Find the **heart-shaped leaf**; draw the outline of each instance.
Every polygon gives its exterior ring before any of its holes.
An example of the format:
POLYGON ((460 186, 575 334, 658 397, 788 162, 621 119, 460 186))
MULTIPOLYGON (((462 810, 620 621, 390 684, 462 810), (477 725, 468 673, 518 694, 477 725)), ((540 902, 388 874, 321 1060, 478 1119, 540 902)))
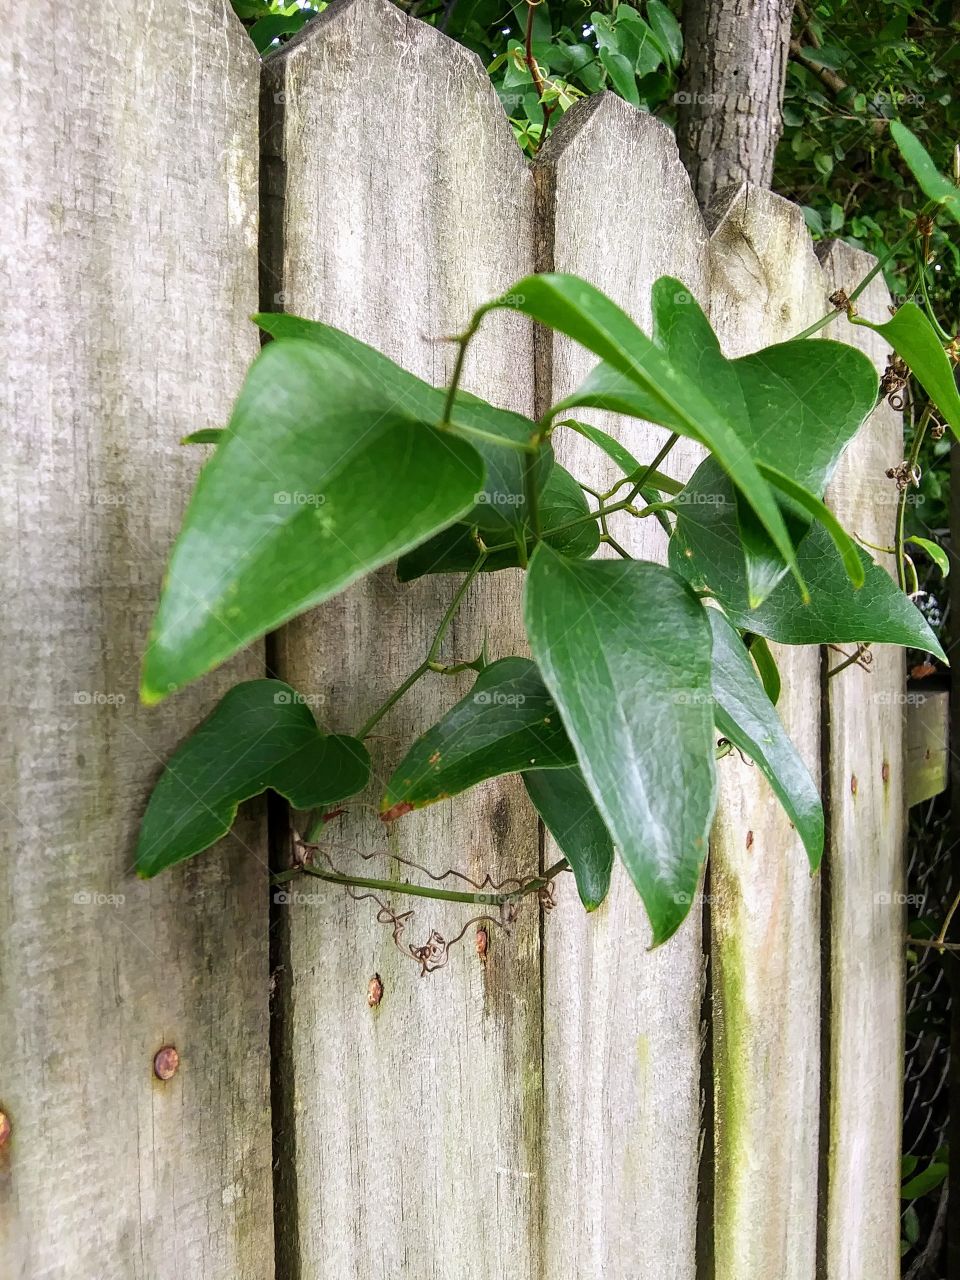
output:
MULTIPOLYGON (((747 608, 743 592, 715 593, 727 616, 739 628, 784 644, 888 643, 925 650, 946 661, 942 648, 920 611, 889 577, 863 550, 857 550, 864 570, 864 584, 859 590, 854 588, 826 530, 816 523, 798 548, 801 569, 811 589, 811 601, 804 603, 792 579, 784 579, 757 610, 747 608)), ((682 565, 683 551, 672 540, 670 548, 671 564, 682 565)))
POLYGON ((137 873, 146 879, 210 846, 230 830, 240 803, 270 788, 285 797, 294 808, 303 809, 329 804, 359 792, 368 784, 370 762, 366 747, 355 738, 321 733, 308 706, 290 686, 277 680, 254 680, 237 685, 226 694, 209 717, 182 743, 167 764, 153 792, 142 823, 136 854, 137 873))
POLYGON ((487 779, 532 768, 541 769, 566 768, 577 760, 555 706, 535 664, 526 658, 513 657, 493 662, 482 671, 470 692, 416 741, 390 778, 381 806, 381 817, 387 822, 409 811, 457 794, 487 779))
POLYGON ((526 789, 540 816, 572 868, 581 900, 588 911, 596 910, 608 893, 614 855, 613 843, 579 768, 573 766, 565 769, 527 771, 523 775, 526 789))
POLYGON ((668 939, 683 921, 696 892, 716 801, 712 700, 710 680, 712 639, 704 609, 684 582, 664 566, 640 561, 570 561, 541 545, 531 560, 524 593, 527 634, 545 683, 555 699, 595 804, 646 905, 656 945, 668 939))
POLYGON ((484 483, 483 464, 475 449, 464 440, 405 415, 387 387, 336 352, 305 340, 270 342, 250 369, 223 441, 201 473, 173 552, 143 668, 142 697, 152 703, 206 672, 262 634, 343 589, 358 578, 403 553, 469 511, 484 483), (384 502, 386 477, 392 498, 384 502))
MULTIPOLYGON (((598 355, 605 364, 589 378, 582 388, 553 408, 551 418, 579 405, 635 414, 707 445, 747 499, 788 565, 795 566, 795 554, 781 512, 768 486, 757 470, 746 442, 739 437, 736 424, 712 389, 690 374, 691 354, 678 367, 614 302, 589 283, 575 276, 548 273, 524 278, 502 297, 480 309, 479 315, 498 307, 521 311, 549 328, 562 332, 598 355), (621 376, 605 379, 604 367, 621 376)), ((698 307, 680 283, 665 277, 660 292, 671 290, 684 297, 676 306, 698 307)))
POLYGON ((715 722, 718 732, 755 761, 769 782, 803 841, 812 869, 818 868, 822 856, 824 839, 824 816, 819 794, 809 771, 784 730, 774 707, 755 672, 749 656, 736 630, 717 609, 707 609, 713 636, 713 663, 712 686, 715 703, 715 722))
MULTIPOLYGON (((451 414, 451 429, 467 438, 484 460, 487 479, 467 522, 502 540, 525 524, 524 448, 538 431, 535 423, 523 415, 500 409, 462 390, 456 395, 451 414)), ((447 392, 414 375, 371 346, 333 326, 283 313, 264 313, 253 317, 262 329, 276 338, 298 338, 312 342, 355 363, 370 380, 379 384, 403 412, 416 419, 437 426, 443 417, 447 392)), ((536 482, 542 489, 553 465, 553 451, 548 442, 539 449, 536 482)))

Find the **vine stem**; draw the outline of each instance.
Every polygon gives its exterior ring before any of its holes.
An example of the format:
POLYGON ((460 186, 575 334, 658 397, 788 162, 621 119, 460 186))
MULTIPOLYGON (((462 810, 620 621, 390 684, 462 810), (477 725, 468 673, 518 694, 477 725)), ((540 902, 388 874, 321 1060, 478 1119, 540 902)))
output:
MULTIPOLYGON (((916 233, 916 229, 913 225, 910 230, 882 257, 875 264, 854 289, 847 299, 850 304, 857 300, 881 270, 886 266, 888 262, 908 244, 916 233)), ((844 308, 834 308, 807 328, 793 337, 792 342, 813 336, 843 312, 844 308)))
MULTIPOLYGON (((366 738, 387 712, 428 672, 437 670, 437 656, 444 636, 457 612, 470 585, 481 569, 489 553, 484 550, 459 586, 442 618, 427 655, 421 662, 372 714, 358 731, 356 736, 362 740, 366 738)), ((304 839, 306 843, 315 843, 323 830, 325 823, 324 810, 314 810, 308 818, 304 839)))
POLYGON ((544 887, 559 874, 568 869, 569 864, 564 857, 549 868, 544 873, 515 890, 501 894, 470 893, 465 891, 447 890, 404 882, 373 878, 348 876, 341 873, 308 866, 298 867, 279 873, 271 878, 271 883, 275 885, 286 883, 298 875, 305 874, 331 883, 387 893, 396 893, 439 900, 496 907, 501 907, 528 896, 544 887))
POLYGON ((539 67, 533 52, 533 29, 535 10, 544 0, 527 0, 528 7, 526 24, 524 48, 524 60, 530 73, 542 110, 542 120, 541 131, 536 150, 539 150, 546 138, 548 123, 554 109, 554 104, 546 105, 542 102, 545 86, 539 67))
POLYGON ((917 426, 907 464, 907 473, 906 482, 899 495, 897 508, 894 547, 899 587, 906 592, 906 576, 904 542, 904 534, 905 514, 910 478, 914 473, 918 462, 921 447, 933 409, 928 405, 924 411, 917 426))
POLYGON ((434 668, 442 641, 460 606, 467 591, 484 564, 489 553, 483 550, 478 558, 457 589, 441 621, 425 658, 393 693, 380 705, 359 730, 357 736, 361 739, 368 737, 373 728, 421 677, 434 668))
MULTIPOLYGON (((676 507, 671 503, 660 503, 650 504, 639 511, 630 501, 622 500, 607 506, 602 506, 588 514, 550 528, 549 535, 553 535, 606 517, 621 511, 626 511, 637 518, 643 518, 662 510, 674 511, 676 507)), ((515 542, 498 544, 487 548, 487 554, 514 549, 515 542)))
POLYGON ((634 485, 626 501, 631 504, 644 487, 647 480, 666 458, 680 439, 679 434, 672 432, 654 459, 644 470, 634 485))

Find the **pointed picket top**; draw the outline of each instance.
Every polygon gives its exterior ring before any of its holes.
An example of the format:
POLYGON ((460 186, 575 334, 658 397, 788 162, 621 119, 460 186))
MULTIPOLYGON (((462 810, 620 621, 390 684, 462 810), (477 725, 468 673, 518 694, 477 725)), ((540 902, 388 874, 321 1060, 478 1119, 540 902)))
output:
POLYGON ((827 308, 826 290, 800 206, 749 182, 722 192, 707 210, 706 220, 710 233, 712 291, 715 296, 714 328, 724 328, 724 314, 738 314, 739 322, 728 326, 741 334, 727 354, 742 354, 767 340, 784 340, 806 327, 808 314, 814 319, 827 308), (744 324, 742 314, 744 307, 756 318, 756 324, 744 324))
MULTIPOLYGON (((271 83, 283 67, 290 73, 284 105, 295 112, 298 92, 310 92, 309 67, 330 57, 355 63, 355 89, 366 114, 395 111, 403 99, 403 87, 422 80, 424 90, 460 99, 460 110, 448 118, 449 132, 482 137, 485 147, 492 142, 501 153, 491 159, 525 172, 529 165, 515 140, 503 107, 480 56, 434 27, 407 14, 390 0, 335 0, 265 61, 265 68, 271 83)), ((476 159, 486 164, 486 155, 476 159)))

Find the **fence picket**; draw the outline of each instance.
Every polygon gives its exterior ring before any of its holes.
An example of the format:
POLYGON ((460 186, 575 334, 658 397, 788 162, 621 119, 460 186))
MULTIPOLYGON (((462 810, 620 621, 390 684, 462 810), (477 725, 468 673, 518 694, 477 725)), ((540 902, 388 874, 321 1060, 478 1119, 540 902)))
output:
MULTIPOLYGON (((813 1280, 816 1245, 818 1126, 810 1122, 819 1109, 819 878, 811 877, 803 844, 759 770, 734 751, 720 761, 721 793, 711 852, 710 894, 714 1093, 714 1248, 717 1280, 813 1280)), ((798 333, 827 306, 822 279, 799 208, 767 192, 745 187, 730 195, 709 221, 713 228, 710 245, 712 320, 727 355, 736 356, 798 333)), ((815 648, 774 646, 784 685, 778 712, 816 780, 819 760, 819 653, 815 648)))
MULTIPOLYGON (((280 1013, 286 1054, 275 1068, 280 1083, 283 1179, 279 1247, 308 1276, 428 1278, 505 1272, 520 1280, 539 1275, 538 1163, 541 1098, 539 931, 536 906, 527 906, 507 940, 491 924, 488 962, 480 963, 471 928, 442 973, 421 979, 411 958, 400 955, 370 901, 354 902, 341 890, 321 885, 314 904, 283 908, 284 952, 280 1013), (383 981, 383 1001, 373 1010, 366 1001, 372 975, 383 981)), ((533 267, 532 182, 486 75, 473 55, 383 0, 356 0, 333 6, 266 66, 264 100, 272 216, 266 258, 285 309, 337 324, 438 385, 450 376, 454 351, 441 337, 461 331, 475 306, 504 290, 533 267)), ((356 728, 423 657, 459 579, 434 576, 400 587, 389 568, 286 629, 277 640, 277 665, 302 693, 324 700, 317 713, 332 728, 356 728)), ((537 822, 515 778, 408 815, 386 829, 373 811, 330 825, 331 856, 341 868, 364 868, 352 848, 409 858, 437 873, 452 866, 478 877, 530 873, 538 867, 537 822)), ((533 392, 531 333, 517 316, 490 319, 471 349, 464 385, 507 407, 530 412, 533 392)), ((483 579, 470 593, 443 647, 443 658, 474 658, 486 635, 491 658, 523 649, 517 573, 483 579)), ((468 675, 426 678, 378 726, 371 745, 381 785, 408 744, 471 686, 468 675)), ((471 915, 469 908, 398 898, 390 903, 398 912, 417 906, 401 942, 422 944, 432 928, 452 939, 471 915)), ((385 856, 375 874, 410 874, 385 856)), ((400 499, 384 475, 384 501, 400 499)))
MULTIPOLYGON (((829 829, 826 874, 825 997, 830 998, 824 1066, 828 1073, 825 1166, 825 1276, 830 1280, 854 1280, 862 1275, 890 1280, 899 1275, 900 1156, 903 1077, 905 929, 904 668, 904 651, 890 646, 873 646, 868 670, 854 664, 826 683, 827 761, 825 784, 829 799, 829 829)), ((902 459, 902 416, 886 404, 876 410, 844 455, 828 490, 827 499, 845 527, 877 546, 892 544, 897 488, 884 474, 902 459)), ((822 260, 829 290, 854 287, 873 265, 873 258, 839 242, 827 247, 822 260)), ((824 334, 862 348, 883 372, 888 350, 877 334, 839 319, 824 334)), ((860 313, 877 322, 888 318, 889 292, 878 276, 856 303, 860 313)), ((843 660, 834 652, 824 655, 829 669, 843 660)), ((891 557, 872 553, 894 573, 891 557)))
POLYGON ((4 277, 2 417, 11 451, 3 472, 4 640, 0 892, 0 1009, 4 1064, 0 1103, 13 1128, 0 1154, 0 1254, 5 1274, 25 1280, 154 1280, 159 1275, 260 1280, 273 1275, 269 1121, 266 845, 263 807, 251 811, 223 847, 148 884, 134 879, 131 863, 141 813, 162 761, 237 676, 262 674, 263 647, 157 709, 138 705, 138 670, 167 555, 202 455, 177 441, 193 428, 223 423, 258 341, 247 317, 257 299, 257 57, 225 0, 192 0, 177 19, 131 0, 84 7, 42 1, 5 12, 0 49, 0 104, 9 125, 0 135, 0 268, 4 277), (180 1069, 164 1083, 153 1075, 154 1054, 166 1044, 178 1048, 180 1069))

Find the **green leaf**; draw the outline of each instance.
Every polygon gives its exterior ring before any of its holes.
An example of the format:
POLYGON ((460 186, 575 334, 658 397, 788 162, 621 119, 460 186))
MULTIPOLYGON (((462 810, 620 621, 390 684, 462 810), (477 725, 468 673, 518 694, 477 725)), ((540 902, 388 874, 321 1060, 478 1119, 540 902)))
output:
POLYGON ((682 32, 679 24, 673 14, 661 0, 647 0, 647 14, 650 25, 661 47, 665 52, 669 67, 674 70, 679 64, 682 56, 683 46, 682 32))
POLYGON ((608 893, 614 856, 613 843, 579 768, 573 765, 566 769, 526 771, 523 776, 527 791, 541 818, 572 868, 581 900, 588 911, 593 911, 602 903, 608 893))
POLYGON ((710 696, 711 632, 703 608, 684 583, 663 566, 641 561, 569 561, 541 544, 531 560, 525 587, 525 622, 530 643, 546 685, 556 701, 593 799, 644 901, 657 945, 669 938, 681 924, 697 891, 716 799, 712 709, 710 696))
POLYGON ((920 547, 936 565, 943 577, 948 577, 950 566, 947 554, 937 543, 922 537, 911 535, 905 540, 920 547))
POLYGON ((637 90, 634 68, 630 60, 623 53, 601 46, 599 56, 613 86, 622 97, 633 106, 639 108, 640 102, 637 90))
POLYGON ((824 838, 824 817, 820 797, 811 775, 782 726, 773 704, 756 674, 747 651, 734 628, 718 609, 707 609, 713 637, 712 661, 713 665, 712 686, 715 703, 715 723, 718 731, 753 760, 767 779, 802 840, 812 869, 816 870, 822 857, 824 838))
POLYGON ((470 443, 407 416, 384 385, 335 352, 301 340, 270 342, 253 364, 236 405, 225 438, 201 472, 172 555, 143 668, 142 698, 150 704, 213 668, 259 636, 343 589, 355 580, 406 551, 469 511, 484 483, 483 464, 470 443), (383 502, 386 486, 394 497, 383 502))
MULTIPOLYGON (((600 531, 596 520, 583 520, 590 512, 589 505, 577 481, 563 467, 555 464, 540 496, 539 505, 542 536, 549 546, 573 558, 589 559, 599 547, 600 531)), ((398 579, 402 582, 411 581, 425 574, 463 572, 471 568, 479 555, 480 547, 472 526, 466 521, 443 531, 400 558, 397 567, 398 579)), ((510 549, 491 552, 484 563, 482 572, 491 572, 520 566, 521 560, 518 539, 510 549)), ((533 551, 534 542, 527 538, 528 557, 533 551)), ((485 545, 499 545, 486 537, 485 545)))
POLYGON ((954 369, 933 327, 924 312, 914 302, 905 302, 888 322, 873 323, 858 317, 855 322, 880 334, 904 360, 949 424, 955 437, 960 439, 960 399, 955 380, 954 369))
MULTIPOLYGON (((482 457, 486 470, 486 482, 467 523, 499 537, 524 527, 524 453, 516 446, 525 446, 538 431, 535 422, 524 416, 496 407, 462 390, 456 397, 452 411, 452 429, 468 440, 482 457)), ((447 393, 420 379, 375 349, 334 326, 283 313, 262 313, 253 317, 258 326, 275 338, 301 338, 354 362, 369 380, 379 384, 403 412, 425 423, 441 423, 447 393)), ((552 447, 548 443, 540 449, 536 481, 541 488, 546 481, 553 464, 552 447)))
POLYGON ((240 683, 227 693, 209 717, 183 742, 168 762, 152 794, 141 827, 135 858, 138 875, 146 879, 212 845, 232 828, 239 803, 270 789, 285 797, 294 808, 303 809, 329 804, 361 791, 368 783, 370 763, 366 747, 354 737, 323 734, 304 700, 285 682, 264 679, 240 683))
POLYGON ((856 589, 864 584, 864 572, 857 546, 823 502, 778 469, 762 462, 759 469, 765 478, 822 524, 834 542, 851 582, 856 589))
POLYGON ((249 34, 259 52, 263 55, 270 48, 274 41, 283 36, 293 34, 299 31, 314 13, 299 12, 291 15, 271 14, 260 19, 249 29, 249 34))
POLYGON ((471 691, 413 744, 390 778, 380 807, 383 821, 455 795, 487 779, 532 768, 543 769, 568 768, 577 760, 556 708, 535 664, 526 658, 514 657, 493 662, 482 671, 471 691))
POLYGON ((940 1186, 947 1176, 950 1167, 945 1163, 934 1162, 909 1181, 902 1184, 901 1189, 901 1199, 913 1200, 940 1186))
MULTIPOLYGON (((840 342, 790 341, 726 363, 740 389, 746 417, 740 428, 765 479, 782 493, 791 481, 807 492, 801 503, 780 500, 784 519, 796 546, 807 532, 811 510, 822 518, 823 508, 817 503, 843 452, 875 405, 878 376, 865 355, 840 342)), ((676 502, 678 512, 676 535, 684 550, 684 560, 674 563, 695 584, 712 588, 724 602, 736 598, 746 607, 759 605, 787 572, 786 561, 712 458, 703 461, 676 502)))
POLYGON ((762 636, 751 636, 748 647, 768 698, 775 707, 779 700, 781 692, 781 681, 777 665, 768 643, 762 636))
POLYGON ((225 434, 225 428, 202 428, 181 438, 180 445, 202 445, 210 444, 217 445, 222 442, 225 434))
POLYGON ((938 170, 932 158, 914 134, 899 121, 892 121, 890 127, 891 135, 903 158, 923 193, 955 221, 960 222, 960 190, 938 170))
MULTIPOLYGON (((581 390, 554 407, 551 416, 578 405, 631 413, 705 443, 744 494, 788 564, 794 567, 796 558, 781 512, 770 490, 758 472, 745 442, 719 407, 716 392, 689 375, 686 362, 679 368, 651 341, 615 303, 589 283, 574 276, 549 273, 523 278, 505 296, 483 307, 480 314, 497 307, 518 310, 580 342, 620 375, 619 397, 609 395, 613 387, 596 384, 597 369, 581 390)), ((664 276, 653 288, 665 323, 667 314, 680 307, 700 310, 680 282, 664 276)))
MULTIPOLYGON (((854 588, 825 528, 815 523, 799 547, 800 568, 810 585, 811 599, 805 604, 791 578, 784 579, 759 608, 746 608, 741 592, 729 597, 718 592, 717 597, 731 621, 742 630, 761 635, 777 643, 798 644, 887 643, 924 650, 946 661, 941 645, 918 609, 888 576, 863 550, 857 551, 864 566, 865 582, 861 589, 854 588)), ((675 568, 682 564, 683 553, 675 539, 670 543, 670 562, 675 568)))

